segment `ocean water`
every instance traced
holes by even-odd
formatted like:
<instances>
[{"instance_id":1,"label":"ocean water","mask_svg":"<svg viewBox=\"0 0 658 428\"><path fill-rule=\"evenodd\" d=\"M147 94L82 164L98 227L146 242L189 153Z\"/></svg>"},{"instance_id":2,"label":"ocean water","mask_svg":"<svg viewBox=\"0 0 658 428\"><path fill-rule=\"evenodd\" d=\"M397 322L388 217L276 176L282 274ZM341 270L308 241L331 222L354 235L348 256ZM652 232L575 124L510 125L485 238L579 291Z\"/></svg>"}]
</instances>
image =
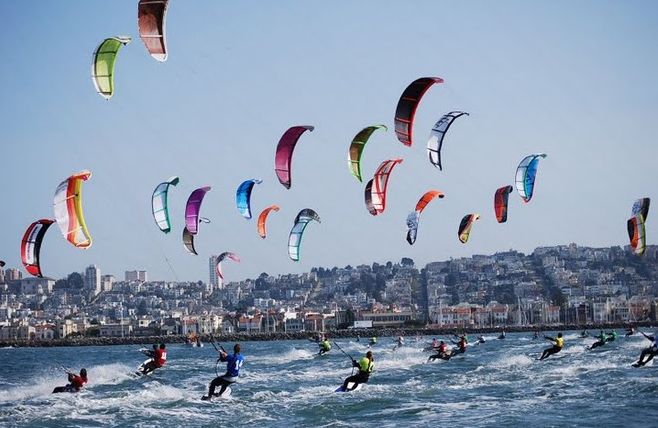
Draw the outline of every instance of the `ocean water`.
<instances>
[{"instance_id":1,"label":"ocean water","mask_svg":"<svg viewBox=\"0 0 658 428\"><path fill-rule=\"evenodd\" d=\"M215 374L215 352L210 343L199 349L176 345L168 345L168 364L148 378L136 378L131 374L145 358L135 346L0 349L0 426L69 427L164 427L195 426L338 427L342 426L391 427L404 423L413 426L457 425L462 426L650 426L655 425L655 411L658 407L658 365L635 369L630 366L649 342L640 336L623 337L594 351L584 349L594 338L581 339L578 332L566 332L566 348L559 354L541 362L535 359L550 342L533 339L529 333L508 334L504 341L488 334L486 343L468 348L467 353L449 361L426 363L429 352L422 352L432 337L407 337L405 346L395 351L393 338L382 338L372 349L375 356L375 370L368 384L358 391L347 393L333 392L352 371L349 359L334 346L328 355L316 357L317 345L307 341L243 342L242 347L246 360L240 382L232 387L232 397L206 402L199 401ZM75 394L49 394L55 386L67 384L61 365L76 369L87 367L90 381L82 392ZM366 343L352 339L339 341L344 350L358 359L367 349ZM223 343L229 350L233 343ZM224 364L217 369L223 374Z\"/></svg>"}]
</instances>

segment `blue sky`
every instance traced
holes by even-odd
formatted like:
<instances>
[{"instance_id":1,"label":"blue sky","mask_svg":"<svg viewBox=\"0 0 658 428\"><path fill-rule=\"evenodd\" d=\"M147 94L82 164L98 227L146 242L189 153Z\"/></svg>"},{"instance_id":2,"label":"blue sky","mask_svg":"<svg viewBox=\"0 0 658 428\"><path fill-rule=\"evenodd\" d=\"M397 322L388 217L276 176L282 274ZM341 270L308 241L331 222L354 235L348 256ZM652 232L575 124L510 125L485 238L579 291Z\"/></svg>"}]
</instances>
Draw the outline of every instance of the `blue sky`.
<instances>
[{"instance_id":1,"label":"blue sky","mask_svg":"<svg viewBox=\"0 0 658 428\"><path fill-rule=\"evenodd\" d=\"M658 151L655 123L658 112L658 49L658 5L654 2L557 1L541 2L336 1L328 3L301 1L171 1L167 19L169 61L159 64L148 55L137 34L137 1L0 2L2 58L0 65L1 183L0 258L18 268L20 239L32 220L53 217L52 198L56 185L72 173L88 168L94 175L84 186L84 210L95 245L85 252L69 245L55 226L47 233L42 249L42 270L57 278L92 263L121 278L125 269L147 269L152 279L175 279L164 258L170 261L179 280L208 280L208 256L226 251L238 252L243 262L224 267L227 281L269 274L309 271L312 266L340 266L412 258L418 263L513 249L528 252L538 246L571 243L594 246L627 245L626 222L635 198L655 197ZM364 209L363 188L349 173L346 158L350 140L362 127L383 122L390 131L374 135L365 150L362 167L368 177L383 159L401 157L405 160L392 174L386 212L374 218ZM398 142L392 130L395 105L406 84L421 76L440 76L446 81L427 92L416 115L414 146L409 149ZM516 193L510 194L509 223L498 225L493 214L493 191L513 181L516 165L526 154L544 152L532 201L524 206ZM91 53L106 36L131 35L134 41L118 54L115 96L107 102L95 93L90 76ZM201 212L213 222L203 226L197 240L198 258L185 253L180 238L186 199L192 189L211 184ZM289 126L311 124L316 130L303 136L293 157L293 188L285 190L274 175L274 151L279 138ZM244 179L264 179L251 196L254 214L276 202L282 210L270 216L266 241L257 236L255 222L242 219L235 206L235 189ZM150 214L150 196L157 183L173 175L181 176L181 183L170 192L174 230L167 236L158 231ZM431 127L442 114L452 110L470 112L451 127L442 152L444 171L437 171L428 163L425 146ZM308 207L318 211L323 223L309 225L303 240L301 262L292 262L287 256L287 237L298 210ZM422 215L416 244L407 245L405 219L421 194L435 187L447 195L429 205ZM457 227L463 215L474 212L482 214L466 245L457 240ZM650 212L647 225L648 244L658 232Z\"/></svg>"}]
</instances>

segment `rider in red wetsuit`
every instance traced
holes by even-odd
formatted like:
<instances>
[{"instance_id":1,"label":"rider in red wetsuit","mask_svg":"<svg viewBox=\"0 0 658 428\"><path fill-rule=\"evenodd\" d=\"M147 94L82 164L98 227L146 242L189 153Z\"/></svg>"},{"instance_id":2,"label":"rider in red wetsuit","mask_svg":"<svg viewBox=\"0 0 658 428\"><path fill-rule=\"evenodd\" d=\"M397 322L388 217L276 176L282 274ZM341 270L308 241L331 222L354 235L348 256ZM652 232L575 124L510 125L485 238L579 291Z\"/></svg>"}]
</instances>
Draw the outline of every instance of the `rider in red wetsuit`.
<instances>
[{"instance_id":1,"label":"rider in red wetsuit","mask_svg":"<svg viewBox=\"0 0 658 428\"><path fill-rule=\"evenodd\" d=\"M153 371L157 368L160 368L164 366L167 358L166 347L163 342L159 347L159 348L154 351L153 359L143 367L142 375L146 375Z\"/></svg>"},{"instance_id":2,"label":"rider in red wetsuit","mask_svg":"<svg viewBox=\"0 0 658 428\"><path fill-rule=\"evenodd\" d=\"M68 385L54 388L53 393L72 392L79 392L82 388L88 381L86 368L82 368L79 375L72 373L68 372L68 381L70 382Z\"/></svg>"}]
</instances>

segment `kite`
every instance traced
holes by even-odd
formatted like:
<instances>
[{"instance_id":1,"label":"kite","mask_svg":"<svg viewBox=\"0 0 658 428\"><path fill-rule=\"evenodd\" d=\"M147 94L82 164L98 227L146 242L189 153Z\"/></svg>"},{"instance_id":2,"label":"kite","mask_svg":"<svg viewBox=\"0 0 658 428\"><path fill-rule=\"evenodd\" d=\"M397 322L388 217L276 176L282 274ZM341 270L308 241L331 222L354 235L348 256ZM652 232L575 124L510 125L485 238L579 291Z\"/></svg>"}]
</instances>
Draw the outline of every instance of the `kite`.
<instances>
[{"instance_id":1,"label":"kite","mask_svg":"<svg viewBox=\"0 0 658 428\"><path fill-rule=\"evenodd\" d=\"M533 154L526 157L521 161L517 168L515 178L516 188L523 201L527 203L530 201L533 195L534 184L538 166L539 159L548 157L543 153L539 153L537 154Z\"/></svg>"},{"instance_id":2,"label":"kite","mask_svg":"<svg viewBox=\"0 0 658 428\"><path fill-rule=\"evenodd\" d=\"M373 133L378 129L382 129L386 131L388 128L384 125L373 125L375 126L370 126L363 129L355 136L350 145L348 153L348 166L353 176L362 183L361 169L360 162L362 154L366 144Z\"/></svg>"},{"instance_id":3,"label":"kite","mask_svg":"<svg viewBox=\"0 0 658 428\"><path fill-rule=\"evenodd\" d=\"M412 135L414 118L417 108L422 97L429 88L436 83L443 83L443 79L436 77L424 77L418 79L413 82L405 89L400 98L397 105L394 121L396 135L400 142L407 146L412 146Z\"/></svg>"},{"instance_id":4,"label":"kite","mask_svg":"<svg viewBox=\"0 0 658 428\"><path fill-rule=\"evenodd\" d=\"M408 215L407 220L407 224L408 230L406 239L409 244L413 245L416 239L418 226L419 225L420 215L427 205L435 198L444 198L444 193L437 190L430 190L421 197L417 203L415 210Z\"/></svg>"},{"instance_id":5,"label":"kite","mask_svg":"<svg viewBox=\"0 0 658 428\"><path fill-rule=\"evenodd\" d=\"M278 212L280 208L276 205L271 205L263 210L260 214L258 218L258 232L261 238L266 239L266 221L271 211Z\"/></svg>"},{"instance_id":6,"label":"kite","mask_svg":"<svg viewBox=\"0 0 658 428\"><path fill-rule=\"evenodd\" d=\"M458 235L459 239L462 243L466 243L468 241L472 226L473 226L474 222L480 218L479 214L468 214L463 217L459 226Z\"/></svg>"},{"instance_id":7,"label":"kite","mask_svg":"<svg viewBox=\"0 0 658 428\"><path fill-rule=\"evenodd\" d=\"M167 51L165 34L166 22L166 15L168 4L168 0L140 0L138 6L138 25L140 38L151 56L158 61L163 62L167 60Z\"/></svg>"},{"instance_id":8,"label":"kite","mask_svg":"<svg viewBox=\"0 0 658 428\"><path fill-rule=\"evenodd\" d=\"M60 183L55 191L54 200L54 213L56 221L64 237L77 248L88 249L92 244L92 238L87 228L82 208L82 182L88 180L92 175L90 171L85 170L71 176Z\"/></svg>"},{"instance_id":9,"label":"kite","mask_svg":"<svg viewBox=\"0 0 658 428\"><path fill-rule=\"evenodd\" d=\"M176 186L179 182L179 177L173 176L166 181L159 184L155 189L152 195L152 213L155 221L160 230L165 233L169 233L171 230L171 226L168 205L168 194L169 186Z\"/></svg>"},{"instance_id":10,"label":"kite","mask_svg":"<svg viewBox=\"0 0 658 428\"><path fill-rule=\"evenodd\" d=\"M46 219L42 219L32 223L25 232L21 242L21 260L27 272L36 277L43 277L40 264L40 252L42 241L48 228L54 223L54 220ZM0 267L4 266L4 262L1 262Z\"/></svg>"},{"instance_id":11,"label":"kite","mask_svg":"<svg viewBox=\"0 0 658 428\"><path fill-rule=\"evenodd\" d=\"M427 144L427 148L430 162L440 170L442 170L441 157L441 150L444 137L454 120L464 115L469 115L468 113L459 111L453 111L448 113L439 119L433 127Z\"/></svg>"},{"instance_id":12,"label":"kite","mask_svg":"<svg viewBox=\"0 0 658 428\"><path fill-rule=\"evenodd\" d=\"M275 154L275 172L280 182L285 188L290 189L291 185L291 168L293 152L300 137L305 131L314 131L314 126L293 126L286 131L282 136L277 146Z\"/></svg>"},{"instance_id":13,"label":"kite","mask_svg":"<svg viewBox=\"0 0 658 428\"><path fill-rule=\"evenodd\" d=\"M313 220L317 221L319 224L321 221L319 215L312 209L307 208L300 211L296 217L289 236L289 240L288 249L290 258L294 261L299 261L300 257L300 250L301 240L305 229L309 222Z\"/></svg>"},{"instance_id":14,"label":"kite","mask_svg":"<svg viewBox=\"0 0 658 428\"><path fill-rule=\"evenodd\" d=\"M245 181L241 183L236 192L236 201L237 207L240 213L244 218L248 219L252 218L250 203L250 201L252 190L255 184L261 184L263 180L257 179L251 179Z\"/></svg>"},{"instance_id":15,"label":"kite","mask_svg":"<svg viewBox=\"0 0 658 428\"><path fill-rule=\"evenodd\" d=\"M509 194L513 191L513 187L510 185L504 186L496 190L494 198L494 207L496 218L499 223L505 223L507 220L508 202Z\"/></svg>"},{"instance_id":16,"label":"kite","mask_svg":"<svg viewBox=\"0 0 658 428\"><path fill-rule=\"evenodd\" d=\"M131 37L113 37L106 39L101 43L93 54L92 71L92 80L99 95L108 100L114 95L114 73L116 58L121 47L131 42Z\"/></svg>"}]
</instances>

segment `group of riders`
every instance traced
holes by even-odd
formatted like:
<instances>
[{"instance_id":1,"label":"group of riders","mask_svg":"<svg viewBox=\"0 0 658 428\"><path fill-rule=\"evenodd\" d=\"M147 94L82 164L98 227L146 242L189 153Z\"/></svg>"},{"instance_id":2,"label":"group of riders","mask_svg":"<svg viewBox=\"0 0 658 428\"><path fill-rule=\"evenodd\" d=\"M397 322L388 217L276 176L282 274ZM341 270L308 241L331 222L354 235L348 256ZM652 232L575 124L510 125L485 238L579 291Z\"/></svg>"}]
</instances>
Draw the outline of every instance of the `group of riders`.
<instances>
[{"instance_id":1,"label":"group of riders","mask_svg":"<svg viewBox=\"0 0 658 428\"><path fill-rule=\"evenodd\" d=\"M209 385L208 394L203 396L202 400L208 401L223 395L229 386L237 381L240 375L240 370L245 361L244 357L241 353L241 345L236 343L233 348L233 353L229 354L222 347L216 348L218 352L218 361L227 363L226 370L224 374L213 379ZM360 384L367 383L374 368L374 353L370 350L358 361L351 357L334 342L337 347L351 359L352 366L358 369L357 373L346 378L341 387L336 391L348 391L356 389ZM447 343L442 340L433 339L430 349L436 353L429 356L428 362L438 359L449 361L454 356L466 353L468 342L468 337L465 333L461 335L455 335L455 339L449 341L457 347L449 348ZM138 368L137 375L144 376L165 365L167 360L166 344L162 343L158 345L154 345L152 350L140 350L150 358ZM87 370L83 367L78 375L66 369L69 384L54 388L53 393L79 392L88 381ZM651 342L650 346L642 350L639 359L633 366L642 367L658 355L658 333L651 335L640 332L645 338ZM559 353L564 347L564 339L561 331L555 338L547 336L542 337L552 342L552 346L543 350L539 360L543 360L552 355ZM602 330L597 337L597 341L587 349L591 350L613 341L619 336L614 330L605 334ZM326 335L312 340L318 343L319 349L318 355L324 355L332 349L331 344ZM396 341L395 349L404 345L404 338L400 335ZM378 340L374 337L369 340L368 348L376 344ZM486 343L484 337L480 336L474 344ZM635 334L635 330L631 327L627 332L626 337ZM587 331L583 331L580 337L588 337ZM504 331L497 339L505 339ZM537 331L533 338L538 338ZM216 391L219 386L219 392Z\"/></svg>"}]
</instances>

